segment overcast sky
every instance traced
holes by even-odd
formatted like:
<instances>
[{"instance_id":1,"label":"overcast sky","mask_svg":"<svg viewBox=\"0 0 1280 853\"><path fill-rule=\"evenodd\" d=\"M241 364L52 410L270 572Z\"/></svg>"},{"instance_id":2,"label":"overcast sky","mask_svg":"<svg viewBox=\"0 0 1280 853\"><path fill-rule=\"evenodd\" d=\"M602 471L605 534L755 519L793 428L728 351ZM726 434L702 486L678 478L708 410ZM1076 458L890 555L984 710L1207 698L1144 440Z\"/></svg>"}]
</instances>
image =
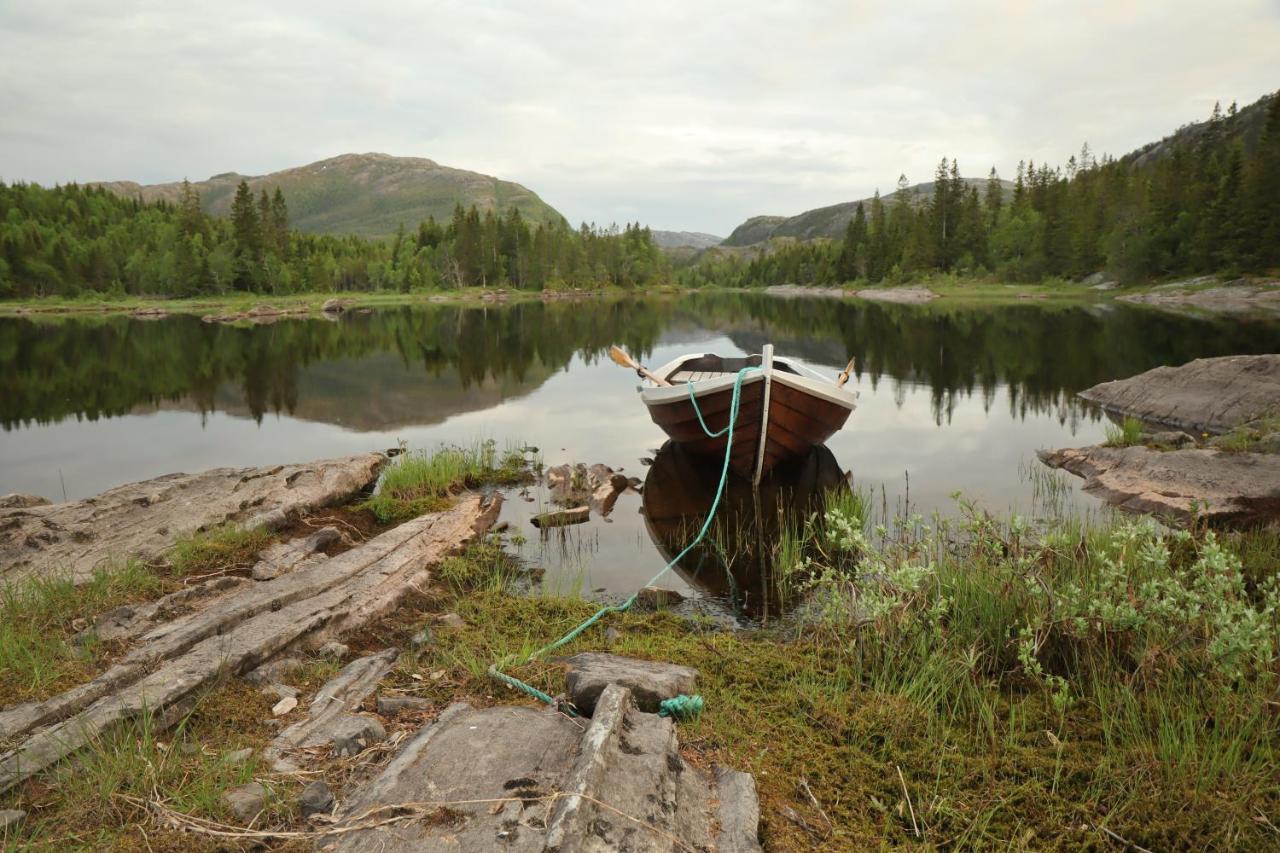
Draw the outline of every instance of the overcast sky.
<instances>
[{"instance_id":1,"label":"overcast sky","mask_svg":"<svg viewBox=\"0 0 1280 853\"><path fill-rule=\"evenodd\" d=\"M126 179L155 182L233 171L256 175L352 151L418 156L524 183L575 222L642 221L659 228L726 233L749 214L787 214L892 189L899 173L927 181L941 156L958 156L964 175L985 175L992 164L1009 177L1020 158L1061 163L1087 139L1096 152L1122 153L1209 113L1214 101L1247 103L1280 86L1280 4L1274 0L1175 0L1043 3L975 2L694 3L471 2L285 3L0 0L0 179L42 182Z\"/></svg>"}]
</instances>

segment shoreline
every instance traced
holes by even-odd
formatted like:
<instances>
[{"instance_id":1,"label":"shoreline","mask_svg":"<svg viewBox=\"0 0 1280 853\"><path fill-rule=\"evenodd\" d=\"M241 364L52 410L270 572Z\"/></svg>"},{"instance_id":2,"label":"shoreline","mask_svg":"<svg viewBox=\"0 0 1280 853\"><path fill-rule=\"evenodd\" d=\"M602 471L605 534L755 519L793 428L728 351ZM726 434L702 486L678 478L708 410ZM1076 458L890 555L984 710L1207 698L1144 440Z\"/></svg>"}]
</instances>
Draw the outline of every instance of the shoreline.
<instances>
[{"instance_id":1,"label":"shoreline","mask_svg":"<svg viewBox=\"0 0 1280 853\"><path fill-rule=\"evenodd\" d=\"M1072 282L1011 283L979 278L942 279L929 277L893 285L857 283L840 286L779 285L755 288L685 288L675 285L635 289L611 288L557 291L469 288L463 290L399 293L357 291L285 294L232 293L197 297L128 296L117 299L69 299L57 297L0 301L0 317L85 314L132 314L144 318L159 318L169 314L207 314L269 305L279 315L321 314L322 305L332 300L342 301L346 312L417 304L473 307L541 301L548 302L722 293L762 294L782 298L816 298L855 299L902 304L954 304L969 301L982 304L1013 305L1032 303L1089 305L1121 303L1161 310L1196 311L1233 314L1253 311L1280 312L1280 280L1262 277L1208 276L1122 287L1106 281L1101 285Z\"/></svg>"}]
</instances>

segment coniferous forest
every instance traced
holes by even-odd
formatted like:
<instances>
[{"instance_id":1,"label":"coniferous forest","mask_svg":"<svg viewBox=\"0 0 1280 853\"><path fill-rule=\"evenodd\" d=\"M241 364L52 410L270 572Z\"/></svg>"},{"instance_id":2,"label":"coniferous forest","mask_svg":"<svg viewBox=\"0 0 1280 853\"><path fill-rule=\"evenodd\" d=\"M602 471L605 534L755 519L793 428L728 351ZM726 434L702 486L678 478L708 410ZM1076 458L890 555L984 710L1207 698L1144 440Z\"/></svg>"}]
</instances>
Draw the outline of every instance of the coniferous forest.
<instances>
[{"instance_id":1,"label":"coniferous forest","mask_svg":"<svg viewBox=\"0 0 1280 853\"><path fill-rule=\"evenodd\" d=\"M1257 146L1248 151L1237 125L1242 119L1233 105L1224 113L1218 107L1198 137L1174 143L1169 154L1146 164L1137 157L1096 159L1087 146L1061 169L1031 162L1019 165L1011 193L993 168L983 190L961 179L957 162L943 158L936 171L931 197L913 195L904 176L892 196L859 205L841 240L781 241L750 254L732 253L682 269L679 277L688 286L717 284L752 287L780 284L833 285L851 281L898 282L936 273L988 274L1019 281L1083 277L1102 270L1123 282L1141 282L1164 276L1204 273L1263 272L1280 265L1280 96L1272 96Z\"/></svg>"},{"instance_id":2,"label":"coniferous forest","mask_svg":"<svg viewBox=\"0 0 1280 853\"><path fill-rule=\"evenodd\" d=\"M186 184L179 204L145 203L93 187L74 185L45 188L31 184L0 185L0 298L148 295L188 297L237 293L285 294L298 292L399 291L469 287L543 289L616 287L635 288L669 279L669 267L646 227L602 228L585 225L575 231L562 222L530 228L516 208L504 214L456 207L451 222L422 221L413 231L400 230L392 240L378 241L352 236L316 236L290 229L287 202L280 190L255 197L242 180L227 218L211 217L202 211L198 195Z\"/></svg>"},{"instance_id":3,"label":"coniferous forest","mask_svg":"<svg viewBox=\"0 0 1280 853\"><path fill-rule=\"evenodd\" d=\"M1235 107L1215 112L1194 139L1175 141L1166 155L1145 163L1140 157L1096 159L1087 145L1063 167L1020 162L1011 191L993 168L983 188L961 179L958 162L943 157L927 197L913 192L904 176L891 196L859 204L841 240L777 241L753 251L709 251L675 271L644 226L570 228L565 222L531 227L514 207L506 213L456 207L449 223L428 219L388 240L304 234L290 228L287 201L279 189L255 197L242 181L227 219L207 215L189 184L178 203L145 203L90 186L0 185L0 298L148 295L184 297L250 293L437 290L475 286L527 290L648 286L678 280L685 286L837 285L848 282L902 282L938 273L987 276L1016 281L1076 279L1101 271L1127 283L1181 274L1263 272L1280 265L1280 97L1272 97L1257 144L1247 149Z\"/></svg>"}]
</instances>

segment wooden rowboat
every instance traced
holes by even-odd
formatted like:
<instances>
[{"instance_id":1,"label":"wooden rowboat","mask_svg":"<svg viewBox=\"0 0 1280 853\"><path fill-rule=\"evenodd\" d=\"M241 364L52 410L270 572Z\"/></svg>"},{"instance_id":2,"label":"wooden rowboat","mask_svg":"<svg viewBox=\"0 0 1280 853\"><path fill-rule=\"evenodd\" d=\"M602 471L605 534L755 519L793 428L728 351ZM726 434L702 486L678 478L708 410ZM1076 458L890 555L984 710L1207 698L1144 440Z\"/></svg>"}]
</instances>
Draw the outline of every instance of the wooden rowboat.
<instances>
[{"instance_id":1,"label":"wooden rowboat","mask_svg":"<svg viewBox=\"0 0 1280 853\"><path fill-rule=\"evenodd\" d=\"M856 404L857 393L843 387L849 368L837 382L785 357L774 357L772 345L765 345L761 354L729 359L706 352L682 356L653 372L643 371L651 384L641 389L641 396L653 421L674 441L693 453L723 458L728 435L709 437L701 426L691 396L711 432L721 431L728 423L736 375L743 367L760 367L742 380L738 417L735 423L729 464L735 473L755 483L782 461L807 454L811 448L822 444L844 425Z\"/></svg>"}]
</instances>

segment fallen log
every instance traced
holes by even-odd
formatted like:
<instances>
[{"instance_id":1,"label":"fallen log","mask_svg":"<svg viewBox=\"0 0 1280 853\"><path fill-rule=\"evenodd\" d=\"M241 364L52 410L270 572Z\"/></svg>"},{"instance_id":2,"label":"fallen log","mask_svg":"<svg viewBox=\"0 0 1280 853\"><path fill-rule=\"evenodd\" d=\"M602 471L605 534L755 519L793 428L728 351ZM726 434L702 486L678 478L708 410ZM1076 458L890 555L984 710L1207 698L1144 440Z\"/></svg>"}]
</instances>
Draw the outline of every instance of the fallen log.
<instances>
[{"instance_id":1,"label":"fallen log","mask_svg":"<svg viewBox=\"0 0 1280 853\"><path fill-rule=\"evenodd\" d=\"M0 757L0 792L77 751L112 726L148 715L161 726L175 723L203 691L225 675L246 673L286 649L305 643L314 646L377 619L429 580L431 567L489 528L498 515L501 497L468 495L448 510L414 519L336 557L301 567L275 579L239 587L200 610L145 633L124 659L96 679L44 702L24 704L0 713L0 742L27 737Z\"/></svg>"},{"instance_id":2,"label":"fallen log","mask_svg":"<svg viewBox=\"0 0 1280 853\"><path fill-rule=\"evenodd\" d=\"M243 468L219 468L195 474L178 473L116 487L97 496L67 503L0 508L0 582L67 573L77 584L90 579L96 569L121 563L130 558L156 560L182 537L223 524L277 528L296 516L350 499L373 482L388 458L379 452L299 464Z\"/></svg>"}]
</instances>

